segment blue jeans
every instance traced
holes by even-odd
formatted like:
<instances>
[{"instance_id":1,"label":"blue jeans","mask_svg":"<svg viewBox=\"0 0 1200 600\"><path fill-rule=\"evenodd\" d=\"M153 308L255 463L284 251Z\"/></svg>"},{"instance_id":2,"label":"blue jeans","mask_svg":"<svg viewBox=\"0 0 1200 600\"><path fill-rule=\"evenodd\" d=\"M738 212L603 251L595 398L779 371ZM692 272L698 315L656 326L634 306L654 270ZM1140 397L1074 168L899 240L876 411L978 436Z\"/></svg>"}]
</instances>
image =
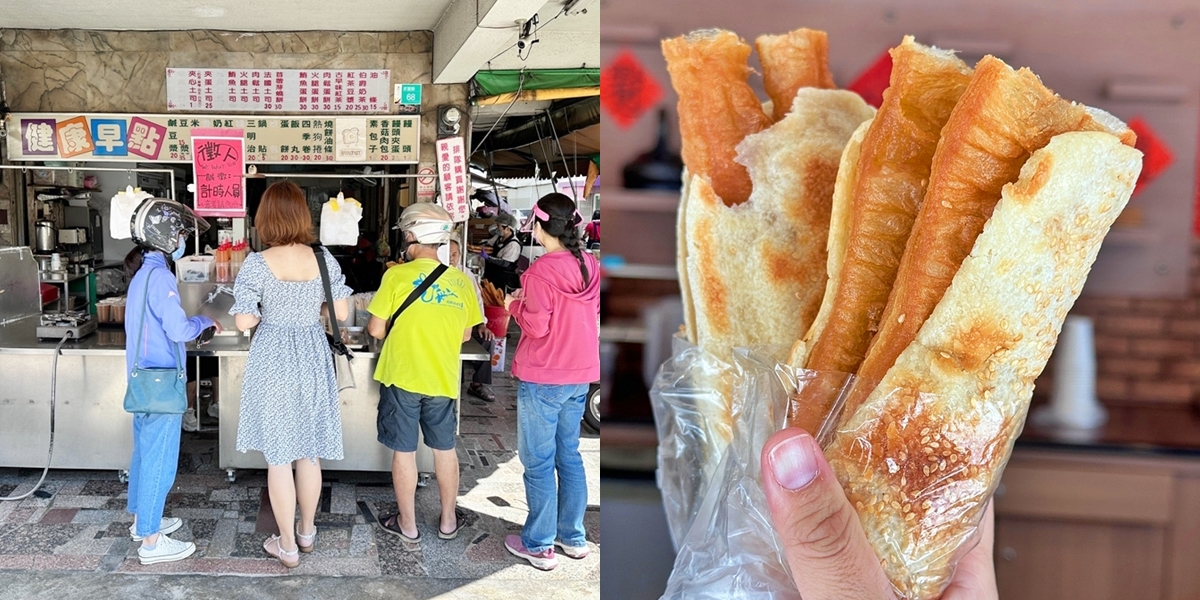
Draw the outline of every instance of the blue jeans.
<instances>
[{"instance_id":1,"label":"blue jeans","mask_svg":"<svg viewBox=\"0 0 1200 600\"><path fill-rule=\"evenodd\" d=\"M583 464L579 449L580 422L584 411L588 384L555 385L520 382L518 388L518 448L520 460L524 467L524 480L529 514L522 531L522 542L529 552L538 553L552 546L556 535L562 543L572 546L585 546L586 542L583 520L587 505L587 486Z\"/></svg>"},{"instance_id":2,"label":"blue jeans","mask_svg":"<svg viewBox=\"0 0 1200 600\"><path fill-rule=\"evenodd\" d=\"M177 470L180 444L182 414L155 414L135 413L133 423L134 447L129 471L127 511L136 516L136 534L144 538L155 534L159 531L166 498L173 485Z\"/></svg>"}]
</instances>

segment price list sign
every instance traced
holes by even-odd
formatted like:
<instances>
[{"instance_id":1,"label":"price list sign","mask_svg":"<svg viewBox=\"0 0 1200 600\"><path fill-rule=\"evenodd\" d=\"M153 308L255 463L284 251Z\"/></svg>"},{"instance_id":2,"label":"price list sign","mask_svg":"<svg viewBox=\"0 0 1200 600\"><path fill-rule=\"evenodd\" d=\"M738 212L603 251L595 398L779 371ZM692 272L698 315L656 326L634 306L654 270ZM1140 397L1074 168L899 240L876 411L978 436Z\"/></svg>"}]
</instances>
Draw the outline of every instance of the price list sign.
<instances>
[{"instance_id":1,"label":"price list sign","mask_svg":"<svg viewBox=\"0 0 1200 600\"><path fill-rule=\"evenodd\" d=\"M389 112L390 70L225 69L169 67L166 75L168 109L174 111L234 111L363 114Z\"/></svg>"},{"instance_id":2,"label":"price list sign","mask_svg":"<svg viewBox=\"0 0 1200 600\"><path fill-rule=\"evenodd\" d=\"M287 163L332 163L336 162L418 164L420 144L420 115L395 115L387 118L371 117L298 116L287 117L265 116L158 115L13 113L8 134L9 158L17 161L66 159L96 161L131 161L170 163L189 163L193 158L192 130L199 128L239 129L244 136L244 157L246 162L260 164Z\"/></svg>"}]
</instances>

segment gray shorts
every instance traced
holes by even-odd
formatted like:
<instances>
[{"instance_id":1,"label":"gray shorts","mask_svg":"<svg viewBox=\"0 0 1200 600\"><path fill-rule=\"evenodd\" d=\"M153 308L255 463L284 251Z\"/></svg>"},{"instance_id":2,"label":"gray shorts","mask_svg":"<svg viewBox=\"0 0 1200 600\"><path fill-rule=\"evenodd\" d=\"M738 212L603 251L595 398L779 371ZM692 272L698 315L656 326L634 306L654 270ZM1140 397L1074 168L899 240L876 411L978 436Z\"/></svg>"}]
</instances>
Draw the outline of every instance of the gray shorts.
<instances>
[{"instance_id":1,"label":"gray shorts","mask_svg":"<svg viewBox=\"0 0 1200 600\"><path fill-rule=\"evenodd\" d=\"M418 440L418 426L423 434L425 445L435 450L454 450L456 442L456 423L453 399L445 397L430 397L410 392L394 386L381 385L377 419L377 441L396 452L416 452Z\"/></svg>"}]
</instances>

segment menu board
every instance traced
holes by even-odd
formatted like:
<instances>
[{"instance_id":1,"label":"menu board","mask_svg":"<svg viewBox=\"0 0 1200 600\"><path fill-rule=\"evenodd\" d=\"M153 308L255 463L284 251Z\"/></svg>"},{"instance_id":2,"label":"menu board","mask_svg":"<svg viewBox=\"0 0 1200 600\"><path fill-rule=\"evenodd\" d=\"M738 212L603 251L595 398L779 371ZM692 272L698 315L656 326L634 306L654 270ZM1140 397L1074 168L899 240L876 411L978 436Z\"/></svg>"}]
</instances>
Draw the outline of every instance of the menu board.
<instances>
[{"instance_id":1,"label":"menu board","mask_svg":"<svg viewBox=\"0 0 1200 600\"><path fill-rule=\"evenodd\" d=\"M320 116L265 117L251 116L88 114L12 113L8 117L8 159L15 161L55 160L192 163L191 128L243 129L245 138L245 162L253 164L306 163L334 163L339 162L417 164L420 146L420 115L396 115L360 117Z\"/></svg>"},{"instance_id":2,"label":"menu board","mask_svg":"<svg viewBox=\"0 0 1200 600\"><path fill-rule=\"evenodd\" d=\"M173 111L226 111L310 113L388 113L390 106L390 70L334 70L248 69L176 67L166 69L167 107Z\"/></svg>"}]
</instances>

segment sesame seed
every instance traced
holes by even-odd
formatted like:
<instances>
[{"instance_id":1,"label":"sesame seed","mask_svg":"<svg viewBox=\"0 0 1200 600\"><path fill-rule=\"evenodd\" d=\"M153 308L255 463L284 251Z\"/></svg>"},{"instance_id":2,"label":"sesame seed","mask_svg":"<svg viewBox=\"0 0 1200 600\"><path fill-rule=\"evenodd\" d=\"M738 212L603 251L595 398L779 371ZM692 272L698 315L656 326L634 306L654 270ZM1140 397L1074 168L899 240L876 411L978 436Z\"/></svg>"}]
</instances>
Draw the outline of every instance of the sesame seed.
<instances>
[{"instance_id":1,"label":"sesame seed","mask_svg":"<svg viewBox=\"0 0 1200 600\"><path fill-rule=\"evenodd\" d=\"M903 323L905 320L906 315L905 314L901 314L898 318L898 323Z\"/></svg>"}]
</instances>

